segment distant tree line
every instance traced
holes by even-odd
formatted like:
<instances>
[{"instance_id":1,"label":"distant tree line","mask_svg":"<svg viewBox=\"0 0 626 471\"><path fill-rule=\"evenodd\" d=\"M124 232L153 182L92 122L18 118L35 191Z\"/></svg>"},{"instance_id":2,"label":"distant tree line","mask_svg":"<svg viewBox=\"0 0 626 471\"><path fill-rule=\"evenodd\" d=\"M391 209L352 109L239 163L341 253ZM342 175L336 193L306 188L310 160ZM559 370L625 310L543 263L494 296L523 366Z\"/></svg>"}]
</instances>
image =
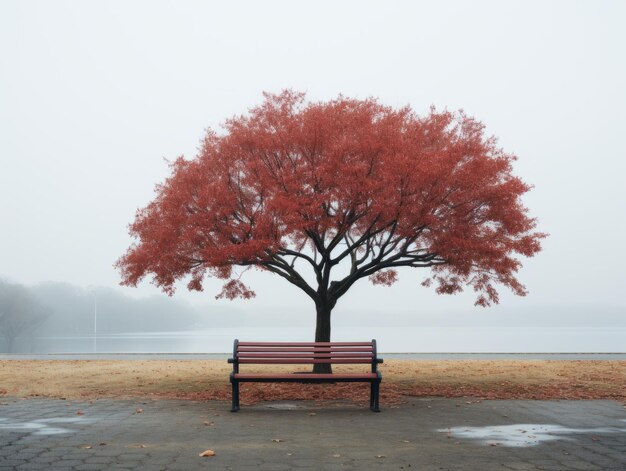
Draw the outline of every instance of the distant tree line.
<instances>
[{"instance_id":1,"label":"distant tree line","mask_svg":"<svg viewBox=\"0 0 626 471\"><path fill-rule=\"evenodd\" d=\"M235 307L227 306L197 306L181 300L159 295L138 299L127 296L115 289L98 287L89 290L66 283L44 283L29 287L0 279L0 353L44 353L52 342L73 352L72 344L62 339L70 339L74 337L91 337L94 332L94 310L97 309L97 331L100 335L123 333L194 330L240 325L244 314Z\"/></svg>"},{"instance_id":2,"label":"distant tree line","mask_svg":"<svg viewBox=\"0 0 626 471\"><path fill-rule=\"evenodd\" d=\"M37 327L41 325L51 314L50 309L40 302L36 294L30 289L20 285L6 282L0 280L0 342L4 341L4 348L0 347L0 351L4 351L10 353L14 351L15 342L18 337L32 336Z\"/></svg>"}]
</instances>

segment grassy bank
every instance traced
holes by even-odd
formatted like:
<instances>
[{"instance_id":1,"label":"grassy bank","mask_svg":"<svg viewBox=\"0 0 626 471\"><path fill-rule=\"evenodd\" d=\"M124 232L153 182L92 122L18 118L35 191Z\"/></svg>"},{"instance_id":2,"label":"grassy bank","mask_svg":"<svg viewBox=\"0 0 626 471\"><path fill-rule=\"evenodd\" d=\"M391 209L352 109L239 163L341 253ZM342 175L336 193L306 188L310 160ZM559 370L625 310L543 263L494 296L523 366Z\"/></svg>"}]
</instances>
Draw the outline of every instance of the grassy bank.
<instances>
[{"instance_id":1,"label":"grassy bank","mask_svg":"<svg viewBox=\"0 0 626 471\"><path fill-rule=\"evenodd\" d=\"M384 378L381 388L381 401L388 404L401 402L404 396L425 396L536 399L609 399L626 400L626 361L598 361L592 360L564 361L535 360L531 361L509 360L440 360L434 361L412 360L390 360L380 367ZM184 398L198 400L230 400L230 388L228 380L232 368L224 361L187 360L183 361L165 360L0 360L0 395L23 397L40 396L73 399L95 399L103 397L121 397ZM367 384L344 384L325 385L261 384L242 384L242 403L249 404L262 400L331 399L352 399L360 402L367 401L369 390ZM270 366L269 371L281 370L286 372L307 370L296 366ZM363 371L354 367L338 367L334 371ZM245 371L268 371L266 367L249 367Z\"/></svg>"}]
</instances>

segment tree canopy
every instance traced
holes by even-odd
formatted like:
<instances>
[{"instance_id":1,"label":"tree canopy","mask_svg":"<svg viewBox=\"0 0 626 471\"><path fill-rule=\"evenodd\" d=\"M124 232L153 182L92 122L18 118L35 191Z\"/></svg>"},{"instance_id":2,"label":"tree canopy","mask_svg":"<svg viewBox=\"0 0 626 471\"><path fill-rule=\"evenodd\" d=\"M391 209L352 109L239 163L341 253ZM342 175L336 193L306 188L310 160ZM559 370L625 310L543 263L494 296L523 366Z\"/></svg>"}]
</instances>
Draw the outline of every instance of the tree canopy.
<instances>
[{"instance_id":1,"label":"tree canopy","mask_svg":"<svg viewBox=\"0 0 626 471\"><path fill-rule=\"evenodd\" d=\"M245 114L226 120L222 134L208 129L197 156L190 161L180 157L171 163L171 175L156 190L156 197L148 206L138 211L129 233L137 240L117 262L125 284L134 285L150 274L155 284L171 294L177 281L186 278L190 290L202 290L206 275L225 280L220 298L252 297L255 293L242 282L236 267L254 267L277 274L306 293L328 312L356 281L365 278L376 284L391 285L397 280L399 267L430 268L424 286L433 283L438 293L453 294L468 286L476 291L476 304L484 306L498 302L497 285L505 286L518 295L525 295L525 288L516 278L521 256L531 257L539 251L543 234L536 231L536 220L530 217L520 198L531 188L511 172L515 156L500 149L494 137L485 136L484 125L461 112L432 110L420 117L409 107L394 109L374 99L358 100L341 96L328 102L308 102L303 94L288 90L277 95L265 94L265 101Z\"/></svg>"}]
</instances>

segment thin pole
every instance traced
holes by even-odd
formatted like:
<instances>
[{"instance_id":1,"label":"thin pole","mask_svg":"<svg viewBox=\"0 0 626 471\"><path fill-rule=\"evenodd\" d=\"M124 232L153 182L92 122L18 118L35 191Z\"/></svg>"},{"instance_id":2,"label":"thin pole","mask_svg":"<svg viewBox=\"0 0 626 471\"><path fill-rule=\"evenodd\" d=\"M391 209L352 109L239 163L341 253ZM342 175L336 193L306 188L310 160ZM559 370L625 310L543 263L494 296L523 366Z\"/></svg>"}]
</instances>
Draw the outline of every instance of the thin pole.
<instances>
[{"instance_id":1,"label":"thin pole","mask_svg":"<svg viewBox=\"0 0 626 471\"><path fill-rule=\"evenodd\" d=\"M94 300L94 353L97 353L97 299L95 294L93 294Z\"/></svg>"}]
</instances>

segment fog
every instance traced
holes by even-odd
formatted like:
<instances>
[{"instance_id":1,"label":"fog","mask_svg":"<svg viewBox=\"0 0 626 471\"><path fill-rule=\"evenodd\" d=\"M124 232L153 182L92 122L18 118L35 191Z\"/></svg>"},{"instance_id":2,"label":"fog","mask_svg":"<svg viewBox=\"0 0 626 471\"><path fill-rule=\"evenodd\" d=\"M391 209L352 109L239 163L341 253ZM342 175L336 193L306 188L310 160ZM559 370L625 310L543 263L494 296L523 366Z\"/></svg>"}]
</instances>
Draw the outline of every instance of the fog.
<instances>
[{"instance_id":1,"label":"fog","mask_svg":"<svg viewBox=\"0 0 626 471\"><path fill-rule=\"evenodd\" d=\"M120 277L112 265L131 243L126 229L136 210L151 201L154 185L168 176L167 158L193 157L204 131L262 101L262 91L278 92L285 87L308 92L309 99L330 99L340 93L357 98L373 96L392 106L410 105L421 114L431 107L463 110L482 121L505 149L519 156L514 172L535 188L523 199L542 230L550 234L541 253L524 263L519 277L530 293L523 299L502 291L500 306L487 309L473 307L474 292L442 297L419 284L427 272L400 271L400 282L390 288L358 284L339 302L333 314L333 339L378 338L384 351L624 351L626 310L623 242L626 238L626 140L622 137L626 114L625 3L621 2L331 2L140 2L6 1L0 6L0 278L29 290L48 314L13 345L18 351L92 350L93 302L97 303L100 348L222 351L233 338L313 338L314 312L310 299L278 277L253 271L245 279L258 295L251 301L214 300L222 283L209 278L203 293L189 293L182 286L170 300L147 281L136 288L118 287ZM105 335L175 331L207 333L196 343L181 338L142 345L138 339L107 343ZM85 340L70 346L69 340L50 340L70 333Z\"/></svg>"},{"instance_id":2,"label":"fog","mask_svg":"<svg viewBox=\"0 0 626 471\"><path fill-rule=\"evenodd\" d=\"M118 352L141 353L222 353L230 351L233 338L284 341L309 341L314 331L314 317L309 311L300 312L287 308L253 310L240 308L231 304L195 304L185 300L156 295L138 299L124 295L119 289L92 287L86 289L65 283L44 283L28 287L0 280L0 352L25 354L48 353L105 353ZM563 308L534 306L530 309L500 306L496 308L469 313L463 310L438 310L416 316L412 309L390 313L374 309L338 309L333 315L333 338L337 340L376 337L383 352L622 352L626 325L623 310L617 307L600 309L592 306ZM21 308L15 313L7 300L7 292L18 292ZM18 329L11 323L20 320Z\"/></svg>"}]
</instances>

